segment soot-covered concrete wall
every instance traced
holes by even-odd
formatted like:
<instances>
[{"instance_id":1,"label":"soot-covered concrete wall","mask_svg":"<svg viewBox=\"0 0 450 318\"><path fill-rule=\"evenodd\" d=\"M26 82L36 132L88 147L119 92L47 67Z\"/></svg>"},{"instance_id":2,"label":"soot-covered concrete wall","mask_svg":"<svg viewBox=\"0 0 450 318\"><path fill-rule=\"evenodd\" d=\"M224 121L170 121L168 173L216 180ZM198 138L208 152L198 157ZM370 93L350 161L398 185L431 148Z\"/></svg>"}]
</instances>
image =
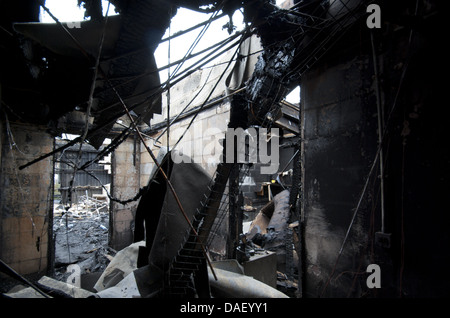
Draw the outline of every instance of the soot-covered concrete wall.
<instances>
[{"instance_id":1,"label":"soot-covered concrete wall","mask_svg":"<svg viewBox=\"0 0 450 318\"><path fill-rule=\"evenodd\" d=\"M307 274L305 279L307 295L315 296L320 295L328 277L332 271L353 212L364 184L364 176L368 174L370 162L374 155L377 144L376 133L376 105L365 102L367 95L364 90L370 88L370 83L364 83L364 72L370 67L366 59L353 59L333 66L326 65L307 75L302 82L302 99L304 124L303 141L304 165L304 175L303 179L304 199L306 267ZM355 221L351 241L345 250L338 265L337 272L354 271L358 266L359 259L358 250L366 243L366 221L362 212ZM351 285L351 272L333 281L333 285ZM343 296L338 294L329 296Z\"/></svg>"},{"instance_id":2,"label":"soot-covered concrete wall","mask_svg":"<svg viewBox=\"0 0 450 318\"><path fill-rule=\"evenodd\" d=\"M304 223L303 297L440 297L449 295L447 270L449 238L446 222L450 159L448 149L446 117L444 113L445 89L442 79L443 65L447 63L442 46L443 38L438 34L446 23L431 2L426 6L419 6L416 18L412 19L414 8L392 4L383 6L383 28L374 31L374 47L379 75L375 77L370 32L364 25L350 33L332 53L302 78L302 162L303 166L302 183L303 194L302 215ZM385 215L385 233L391 238L380 240L386 235L381 235L380 186L379 164L370 172L378 147L378 123L376 89L378 81L386 133L383 140ZM370 274L366 270L369 264L379 264L381 288L369 288L366 281ZM341 248L349 228L346 244ZM358 209L353 224L351 218Z\"/></svg>"}]
</instances>

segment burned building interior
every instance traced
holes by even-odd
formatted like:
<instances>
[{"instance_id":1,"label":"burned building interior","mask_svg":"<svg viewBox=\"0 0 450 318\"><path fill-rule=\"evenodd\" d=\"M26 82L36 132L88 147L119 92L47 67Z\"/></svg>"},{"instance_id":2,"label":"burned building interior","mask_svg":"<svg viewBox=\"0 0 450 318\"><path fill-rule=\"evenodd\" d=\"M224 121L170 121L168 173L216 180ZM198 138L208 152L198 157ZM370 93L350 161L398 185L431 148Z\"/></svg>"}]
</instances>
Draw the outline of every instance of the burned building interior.
<instances>
[{"instance_id":1,"label":"burned building interior","mask_svg":"<svg viewBox=\"0 0 450 318\"><path fill-rule=\"evenodd\" d=\"M0 1L0 111L0 281L1 295L6 298L407 298L449 297L447 205L450 161L445 110L445 23L440 1L431 0L287 0L281 3L269 0L143 0L75 1L84 10L85 20L72 23L61 22L44 0ZM168 60L167 65L158 65L154 54L158 47L192 31L200 36L217 19L222 19L225 39L212 42L201 53L190 49L181 60ZM191 19L191 28L164 36L181 9L202 15L204 20ZM255 144L259 159L238 161L238 140L228 131L244 132L245 150ZM243 14L244 28L237 29L233 17L236 12ZM180 71L177 67L197 55L202 58ZM291 91L298 92L298 103L285 100ZM53 22L39 20L43 11ZM264 152L273 160L260 160ZM167 80L159 75L169 69Z\"/></svg>"}]
</instances>

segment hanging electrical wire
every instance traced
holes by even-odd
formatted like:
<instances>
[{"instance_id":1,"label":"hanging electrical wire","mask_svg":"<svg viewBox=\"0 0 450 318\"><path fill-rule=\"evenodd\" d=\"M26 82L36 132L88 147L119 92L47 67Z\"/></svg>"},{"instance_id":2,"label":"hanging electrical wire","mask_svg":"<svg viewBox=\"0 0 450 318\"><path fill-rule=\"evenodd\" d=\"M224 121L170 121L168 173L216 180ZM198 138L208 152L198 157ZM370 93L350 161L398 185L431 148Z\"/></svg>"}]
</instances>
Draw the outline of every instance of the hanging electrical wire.
<instances>
[{"instance_id":1,"label":"hanging electrical wire","mask_svg":"<svg viewBox=\"0 0 450 318\"><path fill-rule=\"evenodd\" d=\"M170 139L170 101L170 89L171 87L170 82L171 74L170 67L167 68L167 73L168 79L166 96L167 100L167 120L166 118L167 124L167 130L166 128L167 136L167 141L166 148L167 146L167 151L170 151L170 143L169 145ZM167 52L168 56L167 64L170 65L171 63L170 56L171 58L171 41L169 38L168 44L168 48ZM169 23L168 32L170 38L171 30L171 23ZM170 174L170 172L167 173Z\"/></svg>"},{"instance_id":2,"label":"hanging electrical wire","mask_svg":"<svg viewBox=\"0 0 450 318\"><path fill-rule=\"evenodd\" d=\"M170 153L170 124L169 126L170 118L170 91L171 87L170 83L171 73L171 68L169 67L167 69L167 75L169 80L167 82L166 96L167 104L166 102L167 112L167 137L166 144L167 152ZM169 210L169 205L167 201L168 199L166 195L164 205L165 209L165 213L161 212L161 216L164 227L162 228L165 233L167 229ZM170 59L171 51L171 40L168 41L167 58L167 64L170 65L171 61ZM163 258L167 257L166 256L167 244L167 240L164 240L163 245L164 245L163 252ZM170 21L168 28L169 38L171 33L171 27L172 23ZM170 176L170 163L167 166L167 176ZM166 272L168 268L165 268L166 264L164 264L163 271ZM166 178L166 183L169 184L169 179ZM165 286L165 280L163 280L163 289Z\"/></svg>"},{"instance_id":3,"label":"hanging electrical wire","mask_svg":"<svg viewBox=\"0 0 450 318\"><path fill-rule=\"evenodd\" d=\"M89 127L89 119L93 102L93 97L97 76L99 69L100 58L102 51L105 35L106 27L108 19L108 14L110 6L110 1L108 4L104 21L101 38L99 42L98 53L95 63L93 67L94 72L91 84L89 96L87 109L85 115L85 124L83 132L81 136L81 141L79 147L77 159L72 176L72 178L69 183L68 197L70 206L72 204L71 195L73 188L73 183L79 166L81 161L82 151L82 146L85 139L88 133Z\"/></svg>"},{"instance_id":4,"label":"hanging electrical wire","mask_svg":"<svg viewBox=\"0 0 450 318\"><path fill-rule=\"evenodd\" d=\"M187 29L179 31L175 33L174 34L160 40L162 41L158 42L161 43L168 41L185 34L194 30L202 26L209 24L214 21L219 19L227 15L227 14L222 12L221 14L212 15L209 19L202 22Z\"/></svg>"},{"instance_id":5,"label":"hanging electrical wire","mask_svg":"<svg viewBox=\"0 0 450 318\"><path fill-rule=\"evenodd\" d=\"M211 52L206 56L204 57L206 60L203 59L198 61L189 67L181 72L171 80L170 87L175 85L183 80L188 77L196 71L200 70L206 65L220 56L226 53L231 49L241 43L241 39L237 39L229 45L217 53L213 55L217 50L230 42L239 36L246 34L245 38L252 34L249 28L248 28L232 36L226 40L215 50ZM168 81L143 93L144 99L136 102L128 108L130 111L142 104L147 102L151 100L165 92L170 85L167 85ZM119 102L115 103L104 109L105 110L116 106L120 104L120 100ZM147 113L151 111L151 107L144 112L144 113L139 116L139 118L146 115ZM122 112L116 116L119 117L126 114ZM111 90L116 88L110 84ZM152 94L148 95L149 91ZM209 59L205 58L211 56ZM192 68L197 67L194 69Z\"/></svg>"},{"instance_id":6,"label":"hanging electrical wire","mask_svg":"<svg viewBox=\"0 0 450 318\"><path fill-rule=\"evenodd\" d=\"M343 37L347 30L365 15L365 4L368 1L362 1L356 4L354 7L350 8L341 0L331 3L330 5L338 8L336 12L330 13L327 16L327 20L325 20L317 32L311 35L307 42L303 41L298 41L298 47L302 46L302 52L306 52L305 56L300 55L294 67L283 77L283 81L293 78L299 79L310 68ZM304 36L304 31L300 28L292 37ZM346 10L345 13L341 11Z\"/></svg>"},{"instance_id":7,"label":"hanging electrical wire","mask_svg":"<svg viewBox=\"0 0 450 318\"><path fill-rule=\"evenodd\" d=\"M218 51L233 40L240 36L245 30L243 30L232 35L223 40L216 43L211 46L204 49L198 52L189 54L186 58L183 58L158 68L158 69L149 71L142 73L125 77L117 78L109 78L109 80L118 80L120 79L125 80L113 85L114 89L143 77L158 73L166 69L180 64L183 60L187 61L211 50L213 50L198 61L193 65L191 65L178 74L177 77L188 72L194 68L194 66L205 60ZM161 93L165 91L168 85L170 80L169 79L157 86L150 89L149 91L159 89ZM108 86L98 93L103 93L107 91L113 89ZM105 111L111 108L113 106L109 106L99 111L101 112ZM215 55L214 59L227 51L222 50L220 54ZM194 70L199 70L202 68L198 67ZM172 86L175 84L173 82L169 84ZM100 81L103 79L99 79Z\"/></svg>"},{"instance_id":8,"label":"hanging electrical wire","mask_svg":"<svg viewBox=\"0 0 450 318\"><path fill-rule=\"evenodd\" d=\"M125 103L116 90L114 90L122 105L126 113L138 135L140 139L147 151L150 155L154 163L157 167L158 171L160 171L168 186L178 206L180 211L191 229L195 235L197 240L201 247L205 258L207 261L213 275L217 281L217 277L210 261L204 245L199 236L188 217L170 180L160 164L158 162L152 151L148 146L145 140L139 130Z\"/></svg>"},{"instance_id":9,"label":"hanging electrical wire","mask_svg":"<svg viewBox=\"0 0 450 318\"><path fill-rule=\"evenodd\" d=\"M87 167L82 166L77 169L83 171L87 174L94 179L99 182L101 187L104 189L107 196L111 201L124 205L135 201L139 200L142 196L148 189L148 185L140 188L137 192L136 195L131 198L125 199L120 198L120 199L113 196L111 194L108 189L97 176L90 171L85 168ZM73 161L69 160L58 159L54 161L58 163L63 163L75 169L76 165Z\"/></svg>"},{"instance_id":10,"label":"hanging electrical wire","mask_svg":"<svg viewBox=\"0 0 450 318\"><path fill-rule=\"evenodd\" d=\"M160 44L165 42L176 38L192 31L212 21L209 19L207 20L202 22L187 29L179 31L167 37L160 40L159 43ZM149 49L146 47L140 49L129 52L115 56L104 58L101 59L101 62L110 62L120 58L126 57L138 54L142 52L143 51ZM216 16L211 20L214 21L223 17L227 14L221 13Z\"/></svg>"},{"instance_id":11,"label":"hanging electrical wire","mask_svg":"<svg viewBox=\"0 0 450 318\"><path fill-rule=\"evenodd\" d=\"M184 70L184 71L180 73L183 74L183 72L185 76L182 76L182 78L177 78L177 79L176 83L185 78L191 74L190 72L195 65L194 63L194 66L191 66L191 69ZM153 94L150 96L144 99L142 102L148 101L151 98L164 91L164 89L160 89L157 93ZM205 30L206 30L206 26L209 25L210 21L214 16L213 14L210 19L206 22L204 24L205 26L202 31ZM181 66L188 57L189 59L189 57L188 53L180 62L180 64ZM130 106L129 109L131 110L136 106L137 108L138 104L138 103L135 104ZM197 68L198 70L201 66L205 66L207 64L205 63L201 63L201 65ZM172 73L171 75L172 79L175 79L175 73ZM214 57L207 61L213 60L212 59L217 57L220 54L216 54ZM202 37L199 36L204 32L201 32L197 38L198 40ZM191 47L193 48L195 43L197 42L198 44L198 41L195 41ZM170 85L172 86L174 85L173 81ZM189 55L192 56L193 54ZM179 66L178 69L180 69Z\"/></svg>"},{"instance_id":12,"label":"hanging electrical wire","mask_svg":"<svg viewBox=\"0 0 450 318\"><path fill-rule=\"evenodd\" d=\"M218 14L219 10L215 11L214 11L210 18L204 26L191 45L184 56L182 60L177 66L171 75L168 79L169 84L173 76L175 76L181 68L190 54L191 54L202 38L206 32L209 27L211 23Z\"/></svg>"},{"instance_id":13,"label":"hanging electrical wire","mask_svg":"<svg viewBox=\"0 0 450 318\"><path fill-rule=\"evenodd\" d=\"M211 49L217 46L216 50L212 52L199 61L187 68L177 75L177 78L171 82L171 87L172 86L191 75L195 71L200 69L221 55L240 43L240 41L237 41L231 44L216 54L214 54L241 34L248 31L249 27L246 28L246 29L231 36L224 40L217 43L204 51ZM19 171L23 169L55 154L60 152L69 147L82 141L82 137L77 137L68 143L49 152L19 167ZM148 91L143 93L144 99L129 106L129 111L133 110L143 103L145 103L151 100L165 91L167 82L167 81L159 86L153 88ZM41 4L43 7L49 14L63 29L67 33L77 46L90 61L92 59L82 47L79 43L70 33L66 28L50 11L45 5ZM117 119L113 118L99 126L92 128L89 132L87 136L93 135L116 120ZM116 115L119 117L125 115L125 111L123 111ZM148 96L149 91L152 91L157 88L157 91L152 93ZM110 85L108 89L114 88L116 86ZM190 55L190 57L194 57L197 53ZM205 61L204 59L210 56L212 57ZM110 107L116 106L120 103L116 103ZM147 114L150 110L148 108L145 114Z\"/></svg>"},{"instance_id":14,"label":"hanging electrical wire","mask_svg":"<svg viewBox=\"0 0 450 318\"><path fill-rule=\"evenodd\" d=\"M195 95L179 113L172 120L168 119L167 124L167 125L157 138L155 138L154 142L158 142L158 141L166 132L173 123L176 122L179 117L183 115L186 110L190 107L193 102L199 95L203 90L208 82L210 76L212 72L212 70L211 70L208 75L203 85L202 86ZM169 138L170 137L166 138L169 139Z\"/></svg>"},{"instance_id":15,"label":"hanging electrical wire","mask_svg":"<svg viewBox=\"0 0 450 318\"><path fill-rule=\"evenodd\" d=\"M174 148L175 148L187 132L198 115L202 110L203 108L207 103L215 90L220 83L223 77L226 73L232 62L234 58L238 53L241 45L242 43L246 38L246 34L245 33L241 36L238 47L237 48L230 59L230 60L213 87L208 95L203 102L198 110L194 115L189 123L185 129L184 133L183 133L173 147Z\"/></svg>"}]
</instances>

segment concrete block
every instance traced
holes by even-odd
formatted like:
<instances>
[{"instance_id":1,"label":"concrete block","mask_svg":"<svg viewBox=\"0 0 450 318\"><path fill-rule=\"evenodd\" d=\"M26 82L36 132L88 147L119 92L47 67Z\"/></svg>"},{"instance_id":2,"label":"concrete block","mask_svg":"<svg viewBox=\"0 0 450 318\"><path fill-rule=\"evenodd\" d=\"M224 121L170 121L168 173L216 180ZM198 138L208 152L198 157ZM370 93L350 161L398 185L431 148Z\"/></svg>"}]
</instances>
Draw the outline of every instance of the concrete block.
<instances>
[{"instance_id":1,"label":"concrete block","mask_svg":"<svg viewBox=\"0 0 450 318\"><path fill-rule=\"evenodd\" d=\"M141 158L141 164L149 163L153 163L153 160L148 152L143 145L142 147L141 145L141 155L140 160ZM152 149L152 153L153 152L156 157L158 152L158 151L154 149ZM147 144L150 145L150 142Z\"/></svg>"},{"instance_id":2,"label":"concrete block","mask_svg":"<svg viewBox=\"0 0 450 318\"><path fill-rule=\"evenodd\" d=\"M129 222L133 220L134 218L132 211L127 209L123 209L115 212L114 217L114 222L115 224L121 222Z\"/></svg>"},{"instance_id":3,"label":"concrete block","mask_svg":"<svg viewBox=\"0 0 450 318\"><path fill-rule=\"evenodd\" d=\"M115 192L114 190L115 193L117 190L116 188L124 184L125 176L118 172L120 172L121 169L115 169L116 171L115 171L113 180ZM116 195L118 194L114 193L114 195ZM116 170L120 170L118 171Z\"/></svg>"},{"instance_id":4,"label":"concrete block","mask_svg":"<svg viewBox=\"0 0 450 318\"><path fill-rule=\"evenodd\" d=\"M152 171L154 164L149 162L148 162L141 164L141 176L144 175L150 175Z\"/></svg>"},{"instance_id":5,"label":"concrete block","mask_svg":"<svg viewBox=\"0 0 450 318\"><path fill-rule=\"evenodd\" d=\"M116 150L115 152L116 154L122 152L128 152L133 153L134 151L134 142L131 138L130 140L125 140L127 141L122 142Z\"/></svg>"},{"instance_id":6,"label":"concrete block","mask_svg":"<svg viewBox=\"0 0 450 318\"><path fill-rule=\"evenodd\" d=\"M130 221L118 221L114 222L114 231L117 233L123 233L127 232L130 228Z\"/></svg>"}]
</instances>

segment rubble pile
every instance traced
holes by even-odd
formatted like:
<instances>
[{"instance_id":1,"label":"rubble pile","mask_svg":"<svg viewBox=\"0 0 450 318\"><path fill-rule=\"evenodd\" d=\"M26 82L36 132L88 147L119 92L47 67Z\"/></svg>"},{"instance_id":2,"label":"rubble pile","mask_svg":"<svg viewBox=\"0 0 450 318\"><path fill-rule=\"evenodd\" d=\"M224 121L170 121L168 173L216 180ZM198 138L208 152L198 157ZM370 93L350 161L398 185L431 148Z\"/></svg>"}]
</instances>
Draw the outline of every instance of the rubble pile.
<instances>
[{"instance_id":1,"label":"rubble pile","mask_svg":"<svg viewBox=\"0 0 450 318\"><path fill-rule=\"evenodd\" d=\"M55 274L58 279L68 275L66 273L66 267L70 264L78 263L82 269L82 273L100 272L104 270L110 261L111 255L115 253L108 246L109 211L107 202L84 196L79 200L78 204L74 204L68 209L61 205L55 205L54 212L53 233L55 245Z\"/></svg>"}]
</instances>

